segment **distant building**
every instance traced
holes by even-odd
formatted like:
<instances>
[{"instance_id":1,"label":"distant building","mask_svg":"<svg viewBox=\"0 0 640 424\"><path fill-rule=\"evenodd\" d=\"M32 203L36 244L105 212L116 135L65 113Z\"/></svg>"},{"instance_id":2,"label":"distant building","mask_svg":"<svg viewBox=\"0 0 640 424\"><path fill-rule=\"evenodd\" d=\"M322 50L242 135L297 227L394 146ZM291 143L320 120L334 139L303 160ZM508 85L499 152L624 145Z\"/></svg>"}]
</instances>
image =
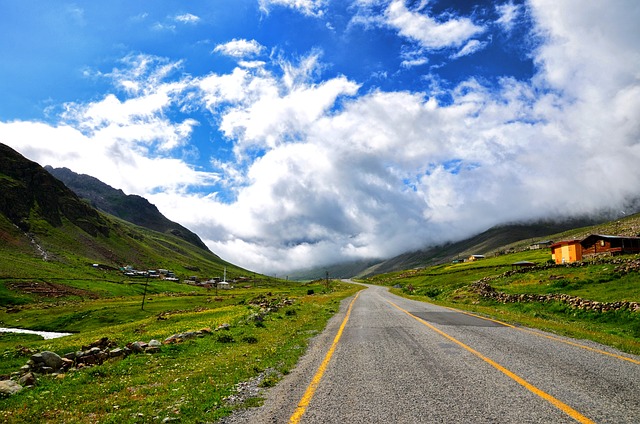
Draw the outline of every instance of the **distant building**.
<instances>
[{"instance_id":1,"label":"distant building","mask_svg":"<svg viewBox=\"0 0 640 424\"><path fill-rule=\"evenodd\" d=\"M485 256L483 255L475 254L473 255L472 255L466 260L470 261L474 261L478 260L485 259Z\"/></svg>"},{"instance_id":2,"label":"distant building","mask_svg":"<svg viewBox=\"0 0 640 424\"><path fill-rule=\"evenodd\" d=\"M554 243L550 240L543 240L534 243L529 246L530 250L536 250L549 247Z\"/></svg>"},{"instance_id":3,"label":"distant building","mask_svg":"<svg viewBox=\"0 0 640 424\"><path fill-rule=\"evenodd\" d=\"M568 240L555 243L550 246L552 257L556 264L575 262L586 258L604 255L611 255L636 253L640 253L640 237L630 237L603 235L592 234L582 240Z\"/></svg>"}]
</instances>

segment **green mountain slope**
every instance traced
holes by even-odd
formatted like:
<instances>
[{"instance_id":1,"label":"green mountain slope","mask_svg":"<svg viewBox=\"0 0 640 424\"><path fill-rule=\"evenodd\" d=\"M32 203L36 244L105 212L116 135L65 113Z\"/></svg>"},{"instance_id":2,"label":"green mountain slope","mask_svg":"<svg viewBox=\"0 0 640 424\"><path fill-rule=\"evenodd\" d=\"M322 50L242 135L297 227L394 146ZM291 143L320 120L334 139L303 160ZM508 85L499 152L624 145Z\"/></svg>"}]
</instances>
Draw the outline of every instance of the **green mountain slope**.
<instances>
[{"instance_id":1,"label":"green mountain slope","mask_svg":"<svg viewBox=\"0 0 640 424\"><path fill-rule=\"evenodd\" d=\"M105 268L117 268L130 265L138 269L170 269L183 278L194 275L203 279L221 276L225 267L229 278L245 275L249 272L223 260L208 250L197 246L171 233L162 233L132 224L114 216L97 211L36 163L28 160L10 148L0 144L0 279L44 279L81 277L96 272L92 264L101 264Z\"/></svg>"},{"instance_id":2,"label":"green mountain slope","mask_svg":"<svg viewBox=\"0 0 640 424\"><path fill-rule=\"evenodd\" d=\"M209 250L208 248L197 235L183 226L166 218L156 207L143 197L135 195L127 195L121 190L116 189L89 175L78 174L66 168L53 168L49 166L44 166L47 171L62 182L81 198L88 200L93 207L132 223L163 233L170 233L189 242L202 249Z\"/></svg>"},{"instance_id":3,"label":"green mountain slope","mask_svg":"<svg viewBox=\"0 0 640 424\"><path fill-rule=\"evenodd\" d=\"M389 259L374 261L356 261L314 269L291 272L289 276L294 279L307 279L322 278L327 271L334 278L365 277L392 272L446 263L458 258L466 258L473 254L492 255L497 252L515 248L523 248L541 239L558 240L573 238L581 238L593 233L634 236L640 233L640 224L635 224L637 214L626 218L610 221L604 217L591 217L568 219L560 221L543 221L532 223L513 224L498 226L464 240L404 253Z\"/></svg>"}]
</instances>

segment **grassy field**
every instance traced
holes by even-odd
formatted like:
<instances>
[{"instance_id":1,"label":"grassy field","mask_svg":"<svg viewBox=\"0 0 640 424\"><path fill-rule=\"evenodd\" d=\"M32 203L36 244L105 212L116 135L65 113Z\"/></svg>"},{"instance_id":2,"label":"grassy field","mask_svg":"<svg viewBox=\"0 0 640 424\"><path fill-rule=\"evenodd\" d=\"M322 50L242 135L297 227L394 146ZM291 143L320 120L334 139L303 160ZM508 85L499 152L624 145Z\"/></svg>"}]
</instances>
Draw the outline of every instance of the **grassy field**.
<instances>
[{"instance_id":1,"label":"grassy field","mask_svg":"<svg viewBox=\"0 0 640 424\"><path fill-rule=\"evenodd\" d=\"M538 302L502 303L481 297L472 289L472 283L489 276L491 286L501 292L515 294L549 294L562 293L592 301L605 302L629 301L640 302L640 275L637 271L626 274L614 271L617 265L612 261L622 259L632 260L638 257L620 257L580 267L557 266L544 269L537 267L510 275L503 275L514 268L512 264L519 261L530 261L543 266L550 258L549 249L540 249L488 258L479 261L442 265L375 276L362 282L394 287L391 291L406 297L471 311L507 322L529 326L581 339L588 339L612 346L630 353L640 354L640 312L625 311L600 312L579 310L559 302L542 303Z\"/></svg>"},{"instance_id":2,"label":"grassy field","mask_svg":"<svg viewBox=\"0 0 640 424\"><path fill-rule=\"evenodd\" d=\"M283 281L263 281L248 288L214 291L172 283L173 290L168 290L170 283L154 283L149 286L143 311L141 286L85 282L76 284L85 290L102 291L99 299L73 297L34 303L28 296L29 303L0 310L0 326L71 332L76 334L58 339L44 340L37 336L0 333L0 374L10 374L26 363L32 352L50 350L60 354L79 350L82 346L106 336L122 347L128 342L157 340L161 341L174 334L206 328L214 330L209 334L177 344L163 345L159 353L130 355L124 359L108 361L101 365L69 372L63 375L41 377L37 385L0 401L0 421L10 423L135 423L171 421L190 422L213 422L236 408L259 403L257 398L242 398L234 403L229 396L237 395L237 384L258 378L262 387L272 386L292 368L306 348L309 338L323 329L328 319L338 310L341 299L354 294L360 287L334 282L328 291L324 284L314 283L303 284ZM280 307L261 318L256 318L260 312L259 302L275 305L282 304L285 298L293 303ZM228 330L214 331L224 323L231 324Z\"/></svg>"}]
</instances>

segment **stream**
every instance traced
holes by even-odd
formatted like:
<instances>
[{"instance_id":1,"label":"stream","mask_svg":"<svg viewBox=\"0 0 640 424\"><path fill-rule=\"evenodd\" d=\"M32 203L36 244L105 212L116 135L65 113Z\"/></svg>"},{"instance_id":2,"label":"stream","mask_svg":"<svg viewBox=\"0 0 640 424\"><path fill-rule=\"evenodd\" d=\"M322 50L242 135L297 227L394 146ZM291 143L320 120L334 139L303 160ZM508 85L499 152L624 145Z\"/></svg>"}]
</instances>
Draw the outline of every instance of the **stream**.
<instances>
[{"instance_id":1,"label":"stream","mask_svg":"<svg viewBox=\"0 0 640 424\"><path fill-rule=\"evenodd\" d=\"M14 328L4 328L0 327L0 333L5 332L13 333L34 334L42 336L45 340L57 338L67 336L73 334L71 333L50 332L44 331L37 331L24 329Z\"/></svg>"}]
</instances>

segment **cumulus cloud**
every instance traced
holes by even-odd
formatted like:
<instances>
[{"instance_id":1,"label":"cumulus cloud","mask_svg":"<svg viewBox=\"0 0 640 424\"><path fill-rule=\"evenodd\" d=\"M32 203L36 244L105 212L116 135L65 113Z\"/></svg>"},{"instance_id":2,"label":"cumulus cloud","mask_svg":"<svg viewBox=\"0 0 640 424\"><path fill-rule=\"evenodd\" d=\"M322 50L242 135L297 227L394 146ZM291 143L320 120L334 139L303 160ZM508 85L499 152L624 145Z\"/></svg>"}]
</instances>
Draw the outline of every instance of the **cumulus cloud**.
<instances>
[{"instance_id":1,"label":"cumulus cloud","mask_svg":"<svg viewBox=\"0 0 640 424\"><path fill-rule=\"evenodd\" d=\"M225 55L237 58L253 57L261 54L264 49L265 48L255 40L233 39L233 40L224 44L220 44L215 47L214 51Z\"/></svg>"},{"instance_id":2,"label":"cumulus cloud","mask_svg":"<svg viewBox=\"0 0 640 424\"><path fill-rule=\"evenodd\" d=\"M474 24L472 20L468 18L452 18L445 21L441 22L423 13L408 9L404 0L393 0L389 5L385 12L384 18L387 24L397 30L400 35L409 39L418 42L424 49L438 49L461 46L468 40L484 31L483 27Z\"/></svg>"}]
</instances>

